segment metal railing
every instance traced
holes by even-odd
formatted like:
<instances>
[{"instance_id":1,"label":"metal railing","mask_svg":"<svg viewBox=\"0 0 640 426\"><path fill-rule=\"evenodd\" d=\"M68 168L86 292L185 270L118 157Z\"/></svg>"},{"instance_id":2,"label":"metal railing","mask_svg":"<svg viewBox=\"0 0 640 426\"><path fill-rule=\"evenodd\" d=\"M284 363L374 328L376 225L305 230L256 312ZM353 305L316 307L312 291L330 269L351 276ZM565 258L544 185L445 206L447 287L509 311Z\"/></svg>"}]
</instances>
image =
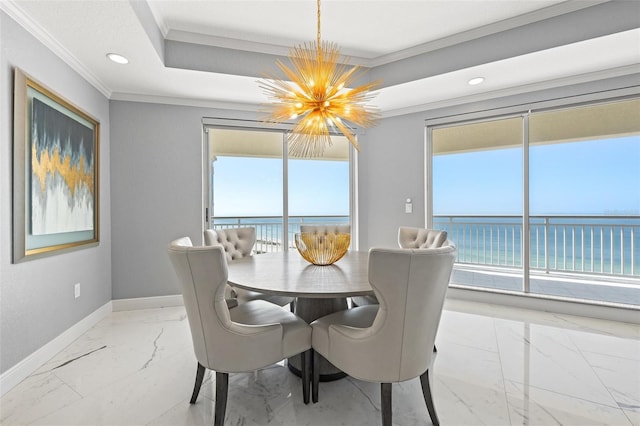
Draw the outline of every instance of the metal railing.
<instances>
[{"instance_id":1,"label":"metal railing","mask_svg":"<svg viewBox=\"0 0 640 426\"><path fill-rule=\"evenodd\" d=\"M282 217L274 216L234 217L222 217L216 216L211 218L212 228L219 229L245 227L254 227L256 230L256 240L255 253L261 253L277 252L283 250L283 222ZM288 238L287 244L289 248L295 247L294 234L300 232L300 226L306 224L312 225L315 224L349 224L349 216L335 215L327 215L323 216L289 216L287 232Z\"/></svg>"},{"instance_id":2,"label":"metal railing","mask_svg":"<svg viewBox=\"0 0 640 426\"><path fill-rule=\"evenodd\" d=\"M545 272L570 272L632 277L640 277L640 216L562 216L531 216L529 225L530 231L530 269ZM478 216L466 215L434 215L434 227L448 231L448 237L458 245L458 263L463 264L517 268L522 267L522 217L513 215ZM212 217L212 227L216 229L250 226L256 228L257 240L256 253L278 252L282 250L283 222L280 216L257 216L253 217ZM299 232L301 224L349 224L349 216L291 216L288 225L288 247L294 247L294 233Z\"/></svg>"},{"instance_id":3,"label":"metal railing","mask_svg":"<svg viewBox=\"0 0 640 426\"><path fill-rule=\"evenodd\" d=\"M548 272L571 272L601 274L619 276L640 276L640 256L637 249L640 245L640 216L530 216L529 228L530 242L530 269ZM509 267L522 267L522 216L462 216L434 215L434 227L448 231L449 238L457 243L458 249L457 263Z\"/></svg>"}]
</instances>

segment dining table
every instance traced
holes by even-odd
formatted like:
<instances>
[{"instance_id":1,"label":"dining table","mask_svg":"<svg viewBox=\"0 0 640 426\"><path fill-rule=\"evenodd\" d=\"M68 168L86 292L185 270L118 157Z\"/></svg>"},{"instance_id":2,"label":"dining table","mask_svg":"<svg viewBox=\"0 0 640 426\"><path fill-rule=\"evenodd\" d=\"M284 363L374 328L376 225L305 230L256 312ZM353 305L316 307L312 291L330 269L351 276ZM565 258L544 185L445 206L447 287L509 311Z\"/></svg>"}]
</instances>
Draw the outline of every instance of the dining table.
<instances>
[{"instance_id":1,"label":"dining table","mask_svg":"<svg viewBox=\"0 0 640 426\"><path fill-rule=\"evenodd\" d=\"M228 281L230 285L267 294L295 297L295 314L308 323L328 314L349 308L347 297L374 294L368 280L368 251L349 251L339 260L333 264L322 266L309 263L295 250L278 252L259 254L231 261L228 265ZM331 364L325 358L320 359L320 381L330 381L345 377L344 373ZM287 366L294 373L300 376L300 354L288 359Z\"/></svg>"}]
</instances>

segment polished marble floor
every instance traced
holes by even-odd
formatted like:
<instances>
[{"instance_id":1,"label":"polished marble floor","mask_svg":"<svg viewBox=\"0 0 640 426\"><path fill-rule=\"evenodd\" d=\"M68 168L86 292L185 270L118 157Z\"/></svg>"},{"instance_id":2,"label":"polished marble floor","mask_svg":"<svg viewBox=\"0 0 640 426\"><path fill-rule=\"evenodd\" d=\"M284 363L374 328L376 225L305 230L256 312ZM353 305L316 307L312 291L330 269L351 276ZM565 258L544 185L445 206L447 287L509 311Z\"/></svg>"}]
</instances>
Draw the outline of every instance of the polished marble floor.
<instances>
[{"instance_id":1,"label":"polished marble floor","mask_svg":"<svg viewBox=\"0 0 640 426\"><path fill-rule=\"evenodd\" d=\"M524 310L448 299L443 315L437 341L438 353L433 367L435 404L442 425L640 425L640 327L635 325ZM196 405L189 405L196 365L184 308L179 307L113 313L94 327L0 399L0 425L210 425L213 421L214 386L209 372ZM380 425L379 385L348 378L320 385L320 403L305 406L302 402L300 380L281 363L257 372L231 375L226 425L260 425ZM393 385L393 424L398 425L429 425L429 417L421 395L419 379Z\"/></svg>"}]
</instances>

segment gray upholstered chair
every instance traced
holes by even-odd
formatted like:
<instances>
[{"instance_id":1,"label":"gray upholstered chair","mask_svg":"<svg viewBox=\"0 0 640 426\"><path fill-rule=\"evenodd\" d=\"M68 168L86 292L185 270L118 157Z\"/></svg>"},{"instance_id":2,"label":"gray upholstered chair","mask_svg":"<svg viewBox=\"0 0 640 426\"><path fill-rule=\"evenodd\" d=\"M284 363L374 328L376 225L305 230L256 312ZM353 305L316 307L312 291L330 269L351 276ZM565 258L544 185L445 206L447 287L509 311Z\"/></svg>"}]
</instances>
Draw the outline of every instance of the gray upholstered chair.
<instances>
[{"instance_id":1,"label":"gray upholstered chair","mask_svg":"<svg viewBox=\"0 0 640 426\"><path fill-rule=\"evenodd\" d=\"M420 377L424 399L433 424L439 424L432 398L430 381L433 355L432 351L457 250L452 244L440 248L428 249L371 249L369 256L369 281L381 304L362 306L330 314L313 322L312 345L314 349L314 367L312 382L312 398L315 403L318 398L318 380L315 362L318 352L335 366L356 379L381 383L382 425L391 425L391 383L404 381Z\"/></svg>"},{"instance_id":2,"label":"gray upholstered chair","mask_svg":"<svg viewBox=\"0 0 640 426\"><path fill-rule=\"evenodd\" d=\"M443 246L447 238L447 232L442 230L400 226L398 232L398 243L401 248L435 248Z\"/></svg>"},{"instance_id":3,"label":"gray upholstered chair","mask_svg":"<svg viewBox=\"0 0 640 426\"><path fill-rule=\"evenodd\" d=\"M305 232L322 233L326 234L331 233L350 233L351 231L350 225L300 225L300 232Z\"/></svg>"},{"instance_id":4,"label":"gray upholstered chair","mask_svg":"<svg viewBox=\"0 0 640 426\"><path fill-rule=\"evenodd\" d=\"M228 262L241 258L252 255L254 246L256 241L256 230L252 227L243 227L239 228L231 228L214 230L208 229L204 231L204 239L205 245L209 246L219 244L224 248L226 256ZM226 292L227 299L231 298L235 299L240 303L244 303L253 300L264 300L282 306L289 304L292 312L294 311L295 299L291 297L273 295L269 295L255 291L229 286Z\"/></svg>"},{"instance_id":5,"label":"gray upholstered chair","mask_svg":"<svg viewBox=\"0 0 640 426\"><path fill-rule=\"evenodd\" d=\"M447 232L440 230L400 226L398 232L398 243L400 248L417 248L421 249L428 248L435 248L443 246L447 238ZM353 306L361 306L374 304L378 304L378 301L374 295L366 295L351 298Z\"/></svg>"},{"instance_id":6,"label":"gray upholstered chair","mask_svg":"<svg viewBox=\"0 0 640 426\"><path fill-rule=\"evenodd\" d=\"M190 403L195 403L201 387L206 367L216 372L215 425L223 425L227 401L229 373L253 371L270 365L302 352L303 398L306 404L309 400L311 327L288 310L262 300L249 301L230 310L225 302L224 294L228 276L227 263L224 250L220 245L194 247L187 236L170 243L168 251L171 262L180 282L197 362L196 380Z\"/></svg>"}]
</instances>

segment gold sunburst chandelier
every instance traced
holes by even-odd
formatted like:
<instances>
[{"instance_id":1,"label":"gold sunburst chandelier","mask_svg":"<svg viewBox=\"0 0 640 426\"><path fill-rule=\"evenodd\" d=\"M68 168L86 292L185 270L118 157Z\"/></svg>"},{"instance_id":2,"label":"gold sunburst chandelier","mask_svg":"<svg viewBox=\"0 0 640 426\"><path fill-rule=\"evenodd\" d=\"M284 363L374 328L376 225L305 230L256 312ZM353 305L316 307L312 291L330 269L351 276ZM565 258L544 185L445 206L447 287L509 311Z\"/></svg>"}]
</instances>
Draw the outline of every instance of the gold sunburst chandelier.
<instances>
[{"instance_id":1,"label":"gold sunburst chandelier","mask_svg":"<svg viewBox=\"0 0 640 426\"><path fill-rule=\"evenodd\" d=\"M259 85L273 102L269 106L269 117L264 121L279 123L296 120L294 129L289 135L289 155L296 157L316 157L322 155L326 146L331 146L331 133L341 132L358 151L359 146L353 131L353 126L369 127L375 124L379 114L368 103L374 95L370 92L380 84L379 80L354 87L350 86L363 76L364 71L359 65L349 68L347 60L339 64L340 52L338 45L330 42L321 42L320 0L317 0L317 40L294 47L289 53L292 68L278 60L275 65L285 74L287 81L268 73Z\"/></svg>"}]
</instances>

